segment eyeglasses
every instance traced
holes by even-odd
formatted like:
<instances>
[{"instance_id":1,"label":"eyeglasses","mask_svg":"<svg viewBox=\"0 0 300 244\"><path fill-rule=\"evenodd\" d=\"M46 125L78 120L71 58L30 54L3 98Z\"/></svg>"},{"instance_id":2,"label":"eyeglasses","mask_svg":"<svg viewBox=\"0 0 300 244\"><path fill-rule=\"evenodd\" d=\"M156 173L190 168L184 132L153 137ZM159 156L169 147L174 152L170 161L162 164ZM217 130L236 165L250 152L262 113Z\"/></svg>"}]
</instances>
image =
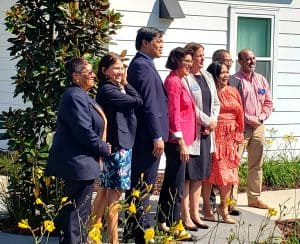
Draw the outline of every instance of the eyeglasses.
<instances>
[{"instance_id":1,"label":"eyeglasses","mask_svg":"<svg viewBox=\"0 0 300 244\"><path fill-rule=\"evenodd\" d=\"M233 62L233 60L231 59L224 59L224 63L227 64L232 64Z\"/></svg>"},{"instance_id":2,"label":"eyeglasses","mask_svg":"<svg viewBox=\"0 0 300 244\"><path fill-rule=\"evenodd\" d=\"M91 70L89 71L81 71L76 73L80 73L87 74L89 76L91 76L95 73Z\"/></svg>"}]
</instances>

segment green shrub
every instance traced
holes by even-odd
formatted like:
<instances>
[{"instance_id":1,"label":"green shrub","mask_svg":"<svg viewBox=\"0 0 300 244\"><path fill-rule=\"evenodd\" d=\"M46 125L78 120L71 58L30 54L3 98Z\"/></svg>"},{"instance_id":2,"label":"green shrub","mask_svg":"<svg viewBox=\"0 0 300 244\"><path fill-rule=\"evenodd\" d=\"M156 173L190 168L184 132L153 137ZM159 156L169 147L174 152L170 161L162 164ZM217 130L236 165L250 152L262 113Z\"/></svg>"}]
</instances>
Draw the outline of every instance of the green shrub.
<instances>
[{"instance_id":1,"label":"green shrub","mask_svg":"<svg viewBox=\"0 0 300 244\"><path fill-rule=\"evenodd\" d=\"M300 161L295 161L269 160L265 160L263 166L263 185L274 189L290 188L294 188L300 185ZM247 171L248 169L247 162L242 162L239 168L239 176L240 178L239 191L242 192L246 191L247 187Z\"/></svg>"}]
</instances>

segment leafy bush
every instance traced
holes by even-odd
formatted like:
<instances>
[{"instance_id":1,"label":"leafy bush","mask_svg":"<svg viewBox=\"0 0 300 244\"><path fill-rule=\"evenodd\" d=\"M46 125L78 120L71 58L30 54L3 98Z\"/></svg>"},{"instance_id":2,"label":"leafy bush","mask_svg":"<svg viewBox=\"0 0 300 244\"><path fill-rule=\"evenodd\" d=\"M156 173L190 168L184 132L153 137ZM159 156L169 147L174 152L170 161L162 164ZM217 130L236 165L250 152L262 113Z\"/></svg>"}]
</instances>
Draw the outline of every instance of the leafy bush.
<instances>
[{"instance_id":1,"label":"leafy bush","mask_svg":"<svg viewBox=\"0 0 300 244\"><path fill-rule=\"evenodd\" d=\"M5 127L9 136L9 149L19 152L16 161L20 169L20 174L9 177L9 203L14 212L10 217L16 221L28 218L33 227L41 222L45 217L43 213L36 208L35 199L40 197L47 203L59 205L61 183L58 179L54 179L44 176L44 172L52 134L55 129L56 121L56 112L60 97L67 85L65 77L64 63L73 56L83 56L93 63L106 53L108 44L116 29L120 28L120 21L121 15L109 9L109 0L96 0L78 1L66 0L36 1L18 0L6 13L6 28L15 36L7 40L12 44L9 48L12 58L17 59L16 68L17 74L12 77L15 85L14 96L21 95L24 101L32 106L25 109L10 110L4 113Z\"/></svg>"},{"instance_id":2,"label":"leafy bush","mask_svg":"<svg viewBox=\"0 0 300 244\"><path fill-rule=\"evenodd\" d=\"M293 188L300 186L300 161L293 161L271 160L265 160L263 166L263 186L274 188L272 189ZM243 162L240 166L239 171L240 182L239 187L240 192L246 191L247 187L247 168L248 170L247 162Z\"/></svg>"}]
</instances>

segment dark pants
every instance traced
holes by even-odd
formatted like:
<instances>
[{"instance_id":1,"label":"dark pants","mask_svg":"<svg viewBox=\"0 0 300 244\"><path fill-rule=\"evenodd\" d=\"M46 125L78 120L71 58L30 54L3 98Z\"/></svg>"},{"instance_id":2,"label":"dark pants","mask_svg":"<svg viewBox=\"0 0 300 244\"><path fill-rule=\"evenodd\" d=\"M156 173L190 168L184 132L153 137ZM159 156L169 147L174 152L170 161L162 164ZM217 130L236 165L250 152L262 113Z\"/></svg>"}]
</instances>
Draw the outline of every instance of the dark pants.
<instances>
[{"instance_id":1,"label":"dark pants","mask_svg":"<svg viewBox=\"0 0 300 244\"><path fill-rule=\"evenodd\" d=\"M147 183L148 185L152 184L154 186L156 179L160 158L157 158L152 155L153 143L146 145L137 143L133 149L132 160L131 170L132 168L131 177L131 189L137 188L143 191L143 189L140 189L139 183L141 178L141 174L143 173L143 182ZM143 229L146 229L150 227L150 218L149 214L145 210L150 203L149 199L151 194L147 194L149 195L136 204L138 209L135 218L131 218L126 215L127 222L124 231L124 240L129 239L133 237L135 239L135 243L145 243L144 237L144 233ZM126 198L129 204L131 201L131 190L126 192ZM138 221L139 225L135 222ZM143 227L142 230L139 226Z\"/></svg>"},{"instance_id":2,"label":"dark pants","mask_svg":"<svg viewBox=\"0 0 300 244\"><path fill-rule=\"evenodd\" d=\"M91 211L91 204L92 192L94 184L94 180L78 181L71 181L65 180L64 188L63 190L64 196L68 196L68 200L72 202L72 204L68 204L62 208L60 215L61 231L60 239L59 243L64 244L73 244L86 243L87 239L86 227L87 227Z\"/></svg>"},{"instance_id":3,"label":"dark pants","mask_svg":"<svg viewBox=\"0 0 300 244\"><path fill-rule=\"evenodd\" d=\"M180 160L180 155L178 147L178 144L172 143L166 143L165 147L166 161L166 166L164 178L159 198L158 207L158 222L162 223L166 222L170 226L174 223L179 221L180 217L181 205L183 196L185 176L186 164Z\"/></svg>"}]
</instances>

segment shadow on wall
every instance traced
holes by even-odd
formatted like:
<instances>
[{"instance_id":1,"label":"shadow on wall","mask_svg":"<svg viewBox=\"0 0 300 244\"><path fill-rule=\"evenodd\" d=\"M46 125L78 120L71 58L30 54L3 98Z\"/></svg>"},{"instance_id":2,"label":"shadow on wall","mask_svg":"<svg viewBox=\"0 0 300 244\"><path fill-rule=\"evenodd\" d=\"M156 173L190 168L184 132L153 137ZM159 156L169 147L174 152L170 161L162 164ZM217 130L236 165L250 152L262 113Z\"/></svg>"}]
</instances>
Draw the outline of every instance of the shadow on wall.
<instances>
[{"instance_id":1,"label":"shadow on wall","mask_svg":"<svg viewBox=\"0 0 300 244\"><path fill-rule=\"evenodd\" d=\"M251 2L264 3L268 3L283 4L292 4L290 3L294 0L231 0L233 1L246 2Z\"/></svg>"}]
</instances>

